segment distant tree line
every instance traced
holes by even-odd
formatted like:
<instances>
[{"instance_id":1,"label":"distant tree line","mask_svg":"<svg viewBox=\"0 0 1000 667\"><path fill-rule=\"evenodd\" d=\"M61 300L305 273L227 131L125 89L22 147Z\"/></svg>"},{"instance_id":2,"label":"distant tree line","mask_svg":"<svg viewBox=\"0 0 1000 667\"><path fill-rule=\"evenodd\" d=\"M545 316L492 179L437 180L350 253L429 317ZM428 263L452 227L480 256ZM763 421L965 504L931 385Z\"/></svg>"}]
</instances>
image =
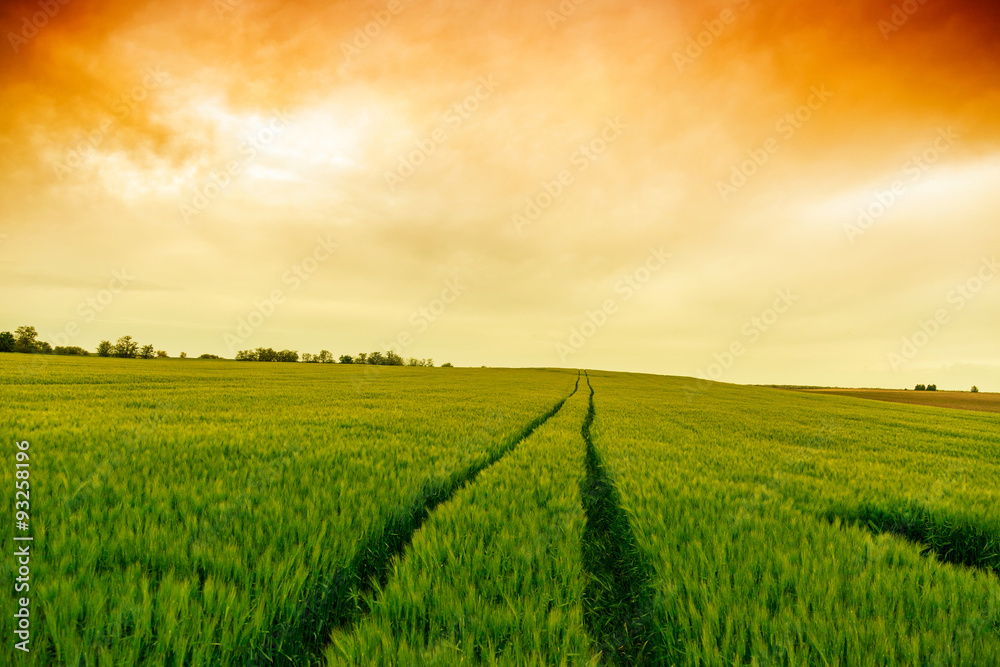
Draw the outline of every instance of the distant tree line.
<instances>
[{"instance_id":1,"label":"distant tree line","mask_svg":"<svg viewBox=\"0 0 1000 667\"><path fill-rule=\"evenodd\" d=\"M915 387L915 391L937 391L937 385L935 384L923 385L925 384L917 384ZM970 391L972 393L979 393L979 389L978 386L973 386Z\"/></svg>"},{"instance_id":2,"label":"distant tree line","mask_svg":"<svg viewBox=\"0 0 1000 667\"><path fill-rule=\"evenodd\" d=\"M32 354L48 354L89 356L89 351L76 346L59 346L53 347L47 342L38 340L38 334L34 326L22 326L17 328L13 334L8 331L0 332L0 352L8 352Z\"/></svg>"},{"instance_id":3,"label":"distant tree line","mask_svg":"<svg viewBox=\"0 0 1000 667\"><path fill-rule=\"evenodd\" d=\"M155 357L168 357L165 351L156 351L153 345L149 344L140 347L139 343L127 335L122 337L114 344L106 340L100 342L97 349L98 356L105 357L132 358L151 359Z\"/></svg>"},{"instance_id":4,"label":"distant tree line","mask_svg":"<svg viewBox=\"0 0 1000 667\"><path fill-rule=\"evenodd\" d=\"M236 361L282 362L296 362L300 359L298 352L289 350L276 351L270 348L258 348L254 350L241 351L236 354Z\"/></svg>"},{"instance_id":5,"label":"distant tree line","mask_svg":"<svg viewBox=\"0 0 1000 667\"><path fill-rule=\"evenodd\" d=\"M13 334L7 331L0 333L0 352L89 356L90 352L80 346L59 346L53 347L47 342L38 340L36 327L24 325L17 328ZM156 357L165 359L169 355L163 350L158 351L150 344L141 346L130 336L123 336L114 344L107 340L101 341L96 350L97 355L103 357L135 358L150 359ZM214 355L203 355L202 358L220 358ZM186 354L182 352L180 358L186 358Z\"/></svg>"},{"instance_id":6,"label":"distant tree line","mask_svg":"<svg viewBox=\"0 0 1000 667\"><path fill-rule=\"evenodd\" d=\"M65 353L71 354L75 352L62 352L70 348L54 348L47 342L39 341L36 329L31 326L22 326L17 328L13 334L8 331L0 332L0 352L9 352L33 354L54 354L58 349L60 354Z\"/></svg>"},{"instance_id":7,"label":"distant tree line","mask_svg":"<svg viewBox=\"0 0 1000 667\"><path fill-rule=\"evenodd\" d=\"M318 354L304 353L300 356L297 351L289 350L276 351L271 348L240 351L236 356L236 361L326 363L361 364L380 366L434 367L433 359L404 358L394 351L362 353L355 355L342 355L337 359L327 350L321 350ZM20 326L13 332L0 332L0 352L89 356L90 352L78 346L57 346L53 348L49 343L38 340L37 330L32 326ZM151 344L141 345L130 336L121 336L115 343L102 339L96 349L97 356L105 357L151 359L169 357L166 351L158 350ZM220 359L224 358L213 354L201 354L198 359ZM179 358L186 359L188 354L181 352ZM452 367L451 363L445 363L441 367Z\"/></svg>"},{"instance_id":8,"label":"distant tree line","mask_svg":"<svg viewBox=\"0 0 1000 667\"><path fill-rule=\"evenodd\" d=\"M382 352L360 353L356 355L342 355L337 359L327 350L321 350L318 354L304 353L300 356L297 351L285 350L279 352L269 348L258 348L254 350L246 350L238 352L236 356L236 361L283 362L297 362L331 364L337 363L344 364L358 364L384 366L400 366L433 367L434 363L433 359L404 358L394 351ZM444 367L451 367L451 364L444 364Z\"/></svg>"}]
</instances>

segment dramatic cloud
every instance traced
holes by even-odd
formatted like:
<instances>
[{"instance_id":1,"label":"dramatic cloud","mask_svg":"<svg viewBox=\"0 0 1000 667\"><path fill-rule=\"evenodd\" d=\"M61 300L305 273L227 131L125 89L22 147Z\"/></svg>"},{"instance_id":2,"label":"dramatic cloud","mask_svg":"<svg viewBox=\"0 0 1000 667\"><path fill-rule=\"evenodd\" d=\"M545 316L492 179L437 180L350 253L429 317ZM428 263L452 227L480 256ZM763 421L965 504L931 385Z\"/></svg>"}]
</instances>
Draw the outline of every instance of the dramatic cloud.
<instances>
[{"instance_id":1,"label":"dramatic cloud","mask_svg":"<svg viewBox=\"0 0 1000 667\"><path fill-rule=\"evenodd\" d=\"M93 348L99 340L127 333L173 352L234 354L234 344L354 352L395 344L403 354L462 364L583 366L718 377L727 381L902 386L925 380L946 386L1000 390L1000 356L993 341L1000 322L1000 282L984 268L999 253L1000 103L1000 9L995 3L924 1L834 3L749 0L702 2L529 1L502 5L439 0L118 2L38 0L5 4L0 14L0 330L31 322L53 343L75 322L72 344ZM98 311L85 305L122 269L136 277ZM943 308L948 322L929 326Z\"/></svg>"}]
</instances>

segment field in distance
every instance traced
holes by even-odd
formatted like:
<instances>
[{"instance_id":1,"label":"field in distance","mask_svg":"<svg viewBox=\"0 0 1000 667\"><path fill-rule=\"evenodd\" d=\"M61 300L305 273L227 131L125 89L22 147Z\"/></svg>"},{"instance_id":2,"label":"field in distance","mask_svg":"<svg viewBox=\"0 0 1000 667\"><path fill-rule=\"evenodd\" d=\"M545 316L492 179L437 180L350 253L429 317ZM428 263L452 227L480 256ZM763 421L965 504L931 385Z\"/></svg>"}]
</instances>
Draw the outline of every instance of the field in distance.
<instances>
[{"instance_id":1,"label":"field in distance","mask_svg":"<svg viewBox=\"0 0 1000 667\"><path fill-rule=\"evenodd\" d=\"M929 391L865 389L814 388L800 389L812 393L844 396L889 402L976 411L1000 413L1000 393L977 393L953 391Z\"/></svg>"},{"instance_id":2,"label":"field in distance","mask_svg":"<svg viewBox=\"0 0 1000 667\"><path fill-rule=\"evenodd\" d=\"M0 354L0 428L9 442L30 441L30 513L27 532L5 521L0 540L30 533L31 653L14 650L13 624L4 620L0 664L47 665L840 665L989 665L1000 655L1000 416L982 412L940 410L814 393L706 383L686 378L563 369L462 369L85 358ZM9 516L14 516L14 465L3 471ZM16 579L16 560L0 558L0 575ZM16 601L7 595L0 615L13 620Z\"/></svg>"}]
</instances>

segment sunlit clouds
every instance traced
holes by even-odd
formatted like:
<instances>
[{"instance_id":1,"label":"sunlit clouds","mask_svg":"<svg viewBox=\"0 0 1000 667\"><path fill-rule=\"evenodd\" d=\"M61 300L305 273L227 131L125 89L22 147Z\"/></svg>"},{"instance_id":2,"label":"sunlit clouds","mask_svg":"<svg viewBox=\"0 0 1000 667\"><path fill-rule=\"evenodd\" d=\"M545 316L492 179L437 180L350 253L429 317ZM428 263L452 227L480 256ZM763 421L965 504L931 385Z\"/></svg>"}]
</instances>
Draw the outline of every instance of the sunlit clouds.
<instances>
[{"instance_id":1,"label":"sunlit clouds","mask_svg":"<svg viewBox=\"0 0 1000 667\"><path fill-rule=\"evenodd\" d=\"M908 386L923 381L943 388L1000 390L1000 280L991 280L916 353L894 367L892 357L1000 247L1000 136L999 11L992 3L896 2L523 2L504 5L447 1L303 2L97 2L5 3L0 52L0 259L1 331L32 323L50 341L122 267L136 278L68 343L94 349L100 340L127 334L172 353L235 355L234 345L354 353L395 344L401 354L464 365L575 366L707 376L735 382ZM239 321L283 284L283 276L328 237L338 246L282 304L232 343ZM655 251L670 256L627 301L614 289ZM418 332L411 320L457 279L466 287ZM781 290L795 302L751 341L744 325L768 310ZM736 341L746 347L721 374L712 369Z\"/></svg>"}]
</instances>

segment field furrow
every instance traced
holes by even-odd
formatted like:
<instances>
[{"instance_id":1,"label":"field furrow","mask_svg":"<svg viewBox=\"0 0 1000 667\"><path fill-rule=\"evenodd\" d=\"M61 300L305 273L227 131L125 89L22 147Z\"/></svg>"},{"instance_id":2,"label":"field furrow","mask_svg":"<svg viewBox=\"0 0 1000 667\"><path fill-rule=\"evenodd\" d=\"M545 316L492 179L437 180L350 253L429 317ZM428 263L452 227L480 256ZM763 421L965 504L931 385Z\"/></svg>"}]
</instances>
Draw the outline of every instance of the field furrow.
<instances>
[{"instance_id":1,"label":"field furrow","mask_svg":"<svg viewBox=\"0 0 1000 667\"><path fill-rule=\"evenodd\" d=\"M52 358L30 378L9 371L10 355L0 355L0 428L13 440L30 442L31 544L32 651L21 656L8 641L0 651L0 664L96 666L113 665L577 665L778 666L1000 665L1000 422L997 415L644 375L536 369L357 368L350 365L271 365L200 361ZM14 558L0 561L0 575L15 579ZM11 545L16 530L8 521L0 537Z\"/></svg>"},{"instance_id":2,"label":"field furrow","mask_svg":"<svg viewBox=\"0 0 1000 667\"><path fill-rule=\"evenodd\" d=\"M582 437L586 447L586 461L587 475L581 484L581 497L587 519L582 538L583 565L588 575L588 583L584 592L584 617L587 629L602 653L603 661L608 664L636 665L649 664L657 652L652 645L660 638L651 628L653 613L648 563L638 548L626 515L620 505L620 497L604 469L591 437L591 427L595 416L594 391L588 375L588 410L581 428Z\"/></svg>"},{"instance_id":3,"label":"field furrow","mask_svg":"<svg viewBox=\"0 0 1000 667\"><path fill-rule=\"evenodd\" d=\"M350 632L336 632L327 653L330 664L381 665L439 665L462 664L557 665L584 664L598 660L583 624L583 598L586 579L580 551L585 519L578 492L586 476L584 446L580 429L589 406L582 390L568 400L561 411L432 514L402 556L393 562L393 576L385 586L370 596L371 614Z\"/></svg>"},{"instance_id":4,"label":"field furrow","mask_svg":"<svg viewBox=\"0 0 1000 667\"><path fill-rule=\"evenodd\" d=\"M877 504L863 504L850 507L830 507L823 516L828 520L867 530L875 534L888 534L897 536L919 545L924 554L952 564L989 571L1000 577L1000 530L996 523L973 517L945 508L930 509L914 502L894 503L890 501Z\"/></svg>"},{"instance_id":5,"label":"field furrow","mask_svg":"<svg viewBox=\"0 0 1000 667\"><path fill-rule=\"evenodd\" d=\"M356 612L346 595L392 549L385 528L408 525L430 499L511 447L538 418L572 391L577 372L389 368L372 375L365 367L249 365L207 361L170 361L138 367L129 360L55 358L30 384L3 370L11 355L0 355L0 403L17 407L0 411L0 428L12 438L31 440L32 528L35 537L31 592L37 611L31 651L18 664L123 665L145 664L240 665L279 660L308 665L338 619ZM0 663L13 663L12 643L0 649ZM0 562L0 573L10 578L12 558ZM3 539L10 545L13 527L6 522Z\"/></svg>"},{"instance_id":6,"label":"field furrow","mask_svg":"<svg viewBox=\"0 0 1000 667\"><path fill-rule=\"evenodd\" d=\"M934 430L911 408L870 403L866 413L841 408L836 399L783 394L773 390L718 386L690 400L686 380L590 373L596 391L593 441L620 496L639 548L652 567L654 621L661 640L653 644L658 664L697 665L765 664L782 665L995 665L1000 651L1000 583L991 571L954 566L922 555L922 548L906 540L825 518L825 512L870 507L895 508L887 516L908 517L912 524L929 521L939 531L928 539L959 540L964 529L988 534L998 515L996 475L997 418L985 414L940 412ZM917 505L932 508L932 520L904 510ZM968 552L993 544L982 540L968 545Z\"/></svg>"},{"instance_id":7,"label":"field furrow","mask_svg":"<svg viewBox=\"0 0 1000 667\"><path fill-rule=\"evenodd\" d=\"M418 498L410 508L392 518L384 527L358 546L355 556L347 567L336 573L330 584L313 593L319 613L304 615L299 624L288 629L272 630L272 636L281 636L276 645L301 644L301 648L293 659L273 649L263 652L276 664L301 664L303 654L310 660L318 660L327 636L335 629L347 629L359 621L369 610L370 595L377 588L386 585L390 575L392 561L401 555L411 542L414 534L424 523L437 506L449 500L462 488L516 447L560 410L567 400L578 392L579 378L571 394L557 403L491 452L489 456L456 473Z\"/></svg>"}]
</instances>

